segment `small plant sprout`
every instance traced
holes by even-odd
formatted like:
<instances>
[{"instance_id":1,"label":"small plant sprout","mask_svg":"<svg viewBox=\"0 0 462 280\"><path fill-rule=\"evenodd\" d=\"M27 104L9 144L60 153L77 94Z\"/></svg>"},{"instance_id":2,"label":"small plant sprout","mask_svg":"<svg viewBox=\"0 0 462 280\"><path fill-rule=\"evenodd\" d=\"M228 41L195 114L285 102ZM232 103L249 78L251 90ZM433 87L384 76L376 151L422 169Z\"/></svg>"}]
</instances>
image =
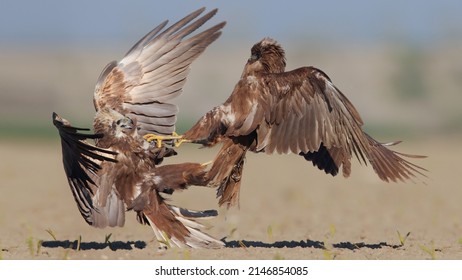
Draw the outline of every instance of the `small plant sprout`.
<instances>
[{"instance_id":1,"label":"small plant sprout","mask_svg":"<svg viewBox=\"0 0 462 280\"><path fill-rule=\"evenodd\" d=\"M167 248L171 248L170 239L165 232L161 232L162 236L163 236L163 240L158 240L160 239L156 240L161 244L162 244Z\"/></svg>"},{"instance_id":2,"label":"small plant sprout","mask_svg":"<svg viewBox=\"0 0 462 280\"><path fill-rule=\"evenodd\" d=\"M26 239L26 243L29 250L30 255L33 256L34 254L34 241L32 236L30 236Z\"/></svg>"},{"instance_id":3,"label":"small plant sprout","mask_svg":"<svg viewBox=\"0 0 462 280\"><path fill-rule=\"evenodd\" d=\"M46 229L48 230L45 230L53 239L55 242L57 240L56 236L52 230L50 229Z\"/></svg>"},{"instance_id":4,"label":"small plant sprout","mask_svg":"<svg viewBox=\"0 0 462 280\"><path fill-rule=\"evenodd\" d=\"M105 235L105 239L104 244L110 244L110 239L112 235L112 233L111 233L107 235Z\"/></svg>"},{"instance_id":5,"label":"small plant sprout","mask_svg":"<svg viewBox=\"0 0 462 280\"><path fill-rule=\"evenodd\" d=\"M401 235L401 234L398 230L397 232L400 244L400 247L404 246L406 241L409 236L410 236L411 232L409 232L405 235Z\"/></svg>"},{"instance_id":6,"label":"small plant sprout","mask_svg":"<svg viewBox=\"0 0 462 280\"><path fill-rule=\"evenodd\" d=\"M80 251L81 247L81 243L82 237L80 234L78 238L75 242L76 242L76 246L75 250L78 251Z\"/></svg>"},{"instance_id":7,"label":"small plant sprout","mask_svg":"<svg viewBox=\"0 0 462 280\"><path fill-rule=\"evenodd\" d=\"M436 260L436 251L439 251L435 248L433 240L431 243L431 247L428 247L424 245L419 245L420 248L431 257L432 260Z\"/></svg>"},{"instance_id":8,"label":"small plant sprout","mask_svg":"<svg viewBox=\"0 0 462 280\"><path fill-rule=\"evenodd\" d=\"M182 255L184 256L182 256L184 260L190 260L191 258L191 251L189 249L185 249L182 251Z\"/></svg>"},{"instance_id":9,"label":"small plant sprout","mask_svg":"<svg viewBox=\"0 0 462 280\"><path fill-rule=\"evenodd\" d=\"M322 249L324 258L326 260L333 260L336 256L333 252L333 246L328 242L329 238L329 237L327 234L326 237L323 243L323 247L325 247Z\"/></svg>"},{"instance_id":10,"label":"small plant sprout","mask_svg":"<svg viewBox=\"0 0 462 280\"><path fill-rule=\"evenodd\" d=\"M233 227L230 231L229 235L228 236L228 237L232 237L237 230L237 227Z\"/></svg>"},{"instance_id":11,"label":"small plant sprout","mask_svg":"<svg viewBox=\"0 0 462 280\"><path fill-rule=\"evenodd\" d=\"M336 228L334 224L331 224L329 228L330 237L333 238L336 232Z\"/></svg>"},{"instance_id":12,"label":"small plant sprout","mask_svg":"<svg viewBox=\"0 0 462 280\"><path fill-rule=\"evenodd\" d=\"M323 247L323 251L324 259L328 260L332 260L335 259L336 255L337 254L333 253L333 246L328 242L330 238L333 238L336 232L336 228L335 225L331 224L329 227L329 233L325 235L325 239L323 243L324 249Z\"/></svg>"},{"instance_id":13,"label":"small plant sprout","mask_svg":"<svg viewBox=\"0 0 462 280\"><path fill-rule=\"evenodd\" d=\"M276 253L273 257L274 260L285 260L285 259L280 253Z\"/></svg>"},{"instance_id":14,"label":"small plant sprout","mask_svg":"<svg viewBox=\"0 0 462 280\"><path fill-rule=\"evenodd\" d=\"M68 260L69 259L69 255L70 249L65 249L64 252L62 259L64 260Z\"/></svg>"},{"instance_id":15,"label":"small plant sprout","mask_svg":"<svg viewBox=\"0 0 462 280\"><path fill-rule=\"evenodd\" d=\"M41 251L43 240L39 240L37 241L36 250L36 255L39 255Z\"/></svg>"},{"instance_id":16,"label":"small plant sprout","mask_svg":"<svg viewBox=\"0 0 462 280\"><path fill-rule=\"evenodd\" d=\"M323 248L323 255L325 260L334 260L335 256L330 249L325 248L324 250Z\"/></svg>"},{"instance_id":17,"label":"small plant sprout","mask_svg":"<svg viewBox=\"0 0 462 280\"><path fill-rule=\"evenodd\" d=\"M31 256L36 256L40 254L43 241L44 240L38 240L35 244L35 241L33 237L31 236L26 239L26 244L28 248L29 252Z\"/></svg>"},{"instance_id":18,"label":"small plant sprout","mask_svg":"<svg viewBox=\"0 0 462 280\"><path fill-rule=\"evenodd\" d=\"M267 230L267 232L268 240L271 241L273 240L273 229L271 225L268 225Z\"/></svg>"}]
</instances>

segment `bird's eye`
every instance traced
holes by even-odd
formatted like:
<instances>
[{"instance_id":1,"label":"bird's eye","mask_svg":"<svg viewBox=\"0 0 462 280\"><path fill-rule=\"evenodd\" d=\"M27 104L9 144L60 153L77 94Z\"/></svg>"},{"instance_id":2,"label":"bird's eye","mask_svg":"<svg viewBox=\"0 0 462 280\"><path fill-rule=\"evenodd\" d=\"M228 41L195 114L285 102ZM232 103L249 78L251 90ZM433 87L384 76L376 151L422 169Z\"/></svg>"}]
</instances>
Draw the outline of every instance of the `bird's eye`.
<instances>
[{"instance_id":1,"label":"bird's eye","mask_svg":"<svg viewBox=\"0 0 462 280\"><path fill-rule=\"evenodd\" d=\"M121 121L121 119L120 119L115 122L117 123L115 124L120 125Z\"/></svg>"},{"instance_id":2,"label":"bird's eye","mask_svg":"<svg viewBox=\"0 0 462 280\"><path fill-rule=\"evenodd\" d=\"M250 58L249 59L250 61L254 61L258 60L261 56L260 53L252 53Z\"/></svg>"}]
</instances>

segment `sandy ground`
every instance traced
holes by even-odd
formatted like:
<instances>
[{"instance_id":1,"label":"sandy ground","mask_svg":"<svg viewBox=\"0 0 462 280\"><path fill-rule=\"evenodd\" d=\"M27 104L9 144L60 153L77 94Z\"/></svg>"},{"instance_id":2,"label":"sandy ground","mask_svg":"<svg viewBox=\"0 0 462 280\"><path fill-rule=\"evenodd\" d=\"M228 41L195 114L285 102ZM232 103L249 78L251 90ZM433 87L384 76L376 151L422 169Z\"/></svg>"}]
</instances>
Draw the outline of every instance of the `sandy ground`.
<instances>
[{"instance_id":1,"label":"sandy ground","mask_svg":"<svg viewBox=\"0 0 462 280\"><path fill-rule=\"evenodd\" d=\"M391 184L381 183L369 167L354 165L350 179L326 176L297 156L283 156L249 155L246 162L239 209L219 209L219 217L206 221L209 234L226 240L227 248L215 250L173 249L161 252L157 250L158 245L150 228L137 224L134 213L128 213L125 228L93 229L86 224L79 214L67 184L61 162L60 146L58 142L0 142L0 259L462 259L462 190L459 173L459 162L462 151L461 136L438 138L415 141L409 140L398 147L401 152L429 155L428 159L417 161L431 172L425 182ZM195 187L182 193L174 194L172 203L195 209L216 209L215 190ZM183 147L174 161L209 161L213 156L213 150L200 150L193 147ZM80 239L80 250L74 249Z\"/></svg>"}]
</instances>

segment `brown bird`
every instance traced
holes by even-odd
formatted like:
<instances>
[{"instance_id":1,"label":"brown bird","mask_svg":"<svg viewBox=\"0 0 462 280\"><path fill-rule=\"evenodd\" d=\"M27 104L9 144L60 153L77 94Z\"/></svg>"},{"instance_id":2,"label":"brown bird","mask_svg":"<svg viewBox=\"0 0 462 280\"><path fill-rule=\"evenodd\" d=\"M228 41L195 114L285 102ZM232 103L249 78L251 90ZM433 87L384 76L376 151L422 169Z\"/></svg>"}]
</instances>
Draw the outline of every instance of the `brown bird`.
<instances>
[{"instance_id":1,"label":"brown bird","mask_svg":"<svg viewBox=\"0 0 462 280\"><path fill-rule=\"evenodd\" d=\"M217 196L220 197L219 204L233 205L238 202L241 179L246 151L285 154L293 153L301 156L326 173L335 176L341 167L344 178L351 174L351 159L353 155L364 164L370 163L377 174L383 181L405 181L419 174L423 175L424 169L403 158L419 158L423 156L406 155L391 150L387 147L400 142L383 144L376 141L361 129L363 122L358 112L353 105L324 72L313 67L304 67L286 72L285 52L274 39L266 38L251 47L251 55L246 64L242 74L231 95L224 103L208 112L190 129L184 133L181 140L212 146L222 141L223 145L206 176L210 186L218 187Z\"/></svg>"},{"instance_id":2,"label":"brown bird","mask_svg":"<svg viewBox=\"0 0 462 280\"><path fill-rule=\"evenodd\" d=\"M94 122L94 134L84 134L78 130L89 130L74 127L66 120L53 113L53 123L57 128L61 137L64 167L71 189L79 210L87 223L95 227L124 226L126 210L134 210L137 214L137 220L151 226L160 242L180 246L184 244L191 247L222 247L223 243L201 232L202 225L195 221L196 219L217 216L217 211L192 211L167 204L161 193L170 194L174 191L184 189L190 185L204 185L205 166L198 163L187 163L158 166L164 158L177 154L173 149L162 145L152 145L142 137L148 133L158 135L171 135L175 129L177 106L171 103L172 99L180 94L188 73L190 65L207 47L219 37L225 21L195 35L190 35L216 14L216 9L198 18L204 8L192 13L164 30L167 20L155 28L134 45L121 61L109 63L102 72L97 82L94 94L94 104L96 111ZM95 144L88 143L87 139L94 139Z\"/></svg>"}]
</instances>

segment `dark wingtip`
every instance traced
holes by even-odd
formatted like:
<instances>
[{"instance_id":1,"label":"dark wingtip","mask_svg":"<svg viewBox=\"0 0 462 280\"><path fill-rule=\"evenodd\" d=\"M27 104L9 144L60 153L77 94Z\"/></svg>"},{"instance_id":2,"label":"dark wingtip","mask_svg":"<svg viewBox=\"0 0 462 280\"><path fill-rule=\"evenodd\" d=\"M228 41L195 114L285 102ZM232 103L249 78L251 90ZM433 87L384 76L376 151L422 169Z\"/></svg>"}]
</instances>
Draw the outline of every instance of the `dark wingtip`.
<instances>
[{"instance_id":1,"label":"dark wingtip","mask_svg":"<svg viewBox=\"0 0 462 280\"><path fill-rule=\"evenodd\" d=\"M53 112L52 115L52 120L55 121L62 121L62 118L55 112Z\"/></svg>"},{"instance_id":2,"label":"dark wingtip","mask_svg":"<svg viewBox=\"0 0 462 280\"><path fill-rule=\"evenodd\" d=\"M63 125L63 121L61 117L55 112L53 112L52 115L52 119L53 123L56 127L61 126Z\"/></svg>"}]
</instances>

